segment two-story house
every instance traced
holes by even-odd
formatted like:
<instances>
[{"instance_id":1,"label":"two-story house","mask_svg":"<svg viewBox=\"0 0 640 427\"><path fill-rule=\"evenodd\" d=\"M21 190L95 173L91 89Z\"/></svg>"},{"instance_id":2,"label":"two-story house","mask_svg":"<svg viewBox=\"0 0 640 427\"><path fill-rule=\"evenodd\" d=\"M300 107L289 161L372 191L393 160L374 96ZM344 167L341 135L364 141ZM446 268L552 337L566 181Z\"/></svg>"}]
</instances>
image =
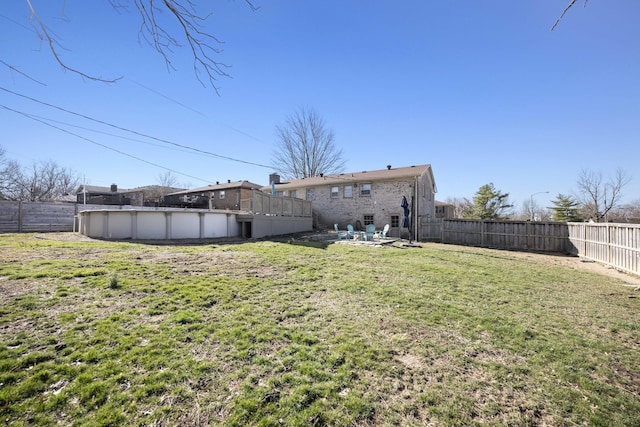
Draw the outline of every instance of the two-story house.
<instances>
[{"instance_id":1,"label":"two-story house","mask_svg":"<svg viewBox=\"0 0 640 427\"><path fill-rule=\"evenodd\" d=\"M369 224L373 224L380 230L387 223L391 226L390 235L400 236L403 213L401 205L402 197L406 197L410 204L412 223L411 237L419 240L419 228L414 225L423 218L430 220L435 218L435 194L437 190L431 165L423 165L395 168L388 165L386 169L378 170L326 175L281 181L279 175L275 174L270 175L270 185L261 189L266 192L275 192L277 196L294 197L312 201L313 211L319 225L325 228L333 228L333 224L337 224L342 230L350 223L357 229L362 229Z\"/></svg>"},{"instance_id":2,"label":"two-story house","mask_svg":"<svg viewBox=\"0 0 640 427\"><path fill-rule=\"evenodd\" d=\"M216 184L198 188L175 192L168 194L164 197L164 206L230 210L237 210L241 209L241 200L251 200L252 190L260 190L261 186L245 180L233 182L229 180L225 183L216 182Z\"/></svg>"}]
</instances>

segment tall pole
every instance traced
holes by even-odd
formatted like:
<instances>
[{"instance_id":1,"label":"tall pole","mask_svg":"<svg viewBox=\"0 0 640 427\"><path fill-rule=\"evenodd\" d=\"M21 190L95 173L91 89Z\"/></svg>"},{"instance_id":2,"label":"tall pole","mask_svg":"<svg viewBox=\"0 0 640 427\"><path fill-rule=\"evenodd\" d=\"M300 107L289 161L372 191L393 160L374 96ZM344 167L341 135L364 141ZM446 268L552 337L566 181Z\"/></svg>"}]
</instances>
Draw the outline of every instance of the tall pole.
<instances>
[{"instance_id":1,"label":"tall pole","mask_svg":"<svg viewBox=\"0 0 640 427\"><path fill-rule=\"evenodd\" d=\"M550 192L548 191L540 191L542 192L538 192L531 194L530 199L530 207L529 205L530 211L530 221L534 221L535 220L534 216L533 201L533 196L540 194L547 194Z\"/></svg>"}]
</instances>

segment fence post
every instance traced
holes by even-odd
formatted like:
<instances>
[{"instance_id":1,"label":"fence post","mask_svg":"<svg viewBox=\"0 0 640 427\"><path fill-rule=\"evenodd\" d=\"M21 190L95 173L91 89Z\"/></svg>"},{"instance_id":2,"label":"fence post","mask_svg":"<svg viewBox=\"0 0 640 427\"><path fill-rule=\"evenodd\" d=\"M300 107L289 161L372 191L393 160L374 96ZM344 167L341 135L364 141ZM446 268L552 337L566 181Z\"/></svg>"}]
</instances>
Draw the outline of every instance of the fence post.
<instances>
[{"instance_id":1,"label":"fence post","mask_svg":"<svg viewBox=\"0 0 640 427\"><path fill-rule=\"evenodd\" d=\"M23 202L21 201L19 201L18 220L18 232L20 232L21 233L23 229Z\"/></svg>"},{"instance_id":2,"label":"fence post","mask_svg":"<svg viewBox=\"0 0 640 427\"><path fill-rule=\"evenodd\" d=\"M606 236L607 258L606 260L607 264L611 265L611 236L610 223L606 223Z\"/></svg>"}]
</instances>

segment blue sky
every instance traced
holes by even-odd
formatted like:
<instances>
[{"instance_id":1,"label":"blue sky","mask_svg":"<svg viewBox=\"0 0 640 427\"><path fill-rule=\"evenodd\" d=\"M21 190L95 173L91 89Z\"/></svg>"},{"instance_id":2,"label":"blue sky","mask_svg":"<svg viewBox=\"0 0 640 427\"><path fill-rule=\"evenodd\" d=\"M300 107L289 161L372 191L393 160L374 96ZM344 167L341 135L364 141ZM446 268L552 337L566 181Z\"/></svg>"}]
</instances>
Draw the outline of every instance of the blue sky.
<instances>
[{"instance_id":1,"label":"blue sky","mask_svg":"<svg viewBox=\"0 0 640 427\"><path fill-rule=\"evenodd\" d=\"M441 201L453 197L472 197L481 185L492 182L519 207L535 193L536 204L548 206L557 193L573 194L581 170L601 172L605 178L621 167L633 178L624 190L624 203L640 198L640 1L629 0L577 2L553 32L549 30L569 0L405 1L253 1L260 9L254 12L241 0L211 3L198 0L202 13L212 11L205 28L225 43L217 60L229 64L231 77L218 80L219 94L197 82L188 49L176 50L171 59L176 70L168 70L162 58L138 37L139 17L135 9L116 12L106 2L31 0L61 46L58 51L68 65L105 78L124 77L113 85L91 81L61 68L30 25L27 1L7 2L0 13L0 59L38 81L31 80L0 63L0 87L15 93L0 90L0 105L39 118L55 128L0 106L0 142L9 157L24 165L50 159L77 172L91 185L130 187L157 184L164 167L172 169L179 183L195 187L226 180L247 180L267 186L277 126L300 106L314 108L336 134L336 145L344 151L347 172L432 163ZM196 154L159 141L128 134L16 95L21 95L147 135L241 161Z\"/></svg>"}]
</instances>

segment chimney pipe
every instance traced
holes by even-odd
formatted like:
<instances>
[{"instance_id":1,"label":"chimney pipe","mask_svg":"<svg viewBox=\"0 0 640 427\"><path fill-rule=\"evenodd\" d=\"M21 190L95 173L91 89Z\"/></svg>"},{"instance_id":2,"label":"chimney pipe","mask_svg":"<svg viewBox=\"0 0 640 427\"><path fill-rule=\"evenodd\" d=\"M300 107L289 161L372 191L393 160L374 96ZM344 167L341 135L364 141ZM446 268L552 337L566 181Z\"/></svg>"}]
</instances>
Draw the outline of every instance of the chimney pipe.
<instances>
[{"instance_id":1,"label":"chimney pipe","mask_svg":"<svg viewBox=\"0 0 640 427\"><path fill-rule=\"evenodd\" d=\"M281 184L280 183L280 175L276 173L273 173L269 175L269 183Z\"/></svg>"},{"instance_id":2,"label":"chimney pipe","mask_svg":"<svg viewBox=\"0 0 640 427\"><path fill-rule=\"evenodd\" d=\"M388 165L386 166L388 171L389 170L391 169L391 165Z\"/></svg>"}]
</instances>

